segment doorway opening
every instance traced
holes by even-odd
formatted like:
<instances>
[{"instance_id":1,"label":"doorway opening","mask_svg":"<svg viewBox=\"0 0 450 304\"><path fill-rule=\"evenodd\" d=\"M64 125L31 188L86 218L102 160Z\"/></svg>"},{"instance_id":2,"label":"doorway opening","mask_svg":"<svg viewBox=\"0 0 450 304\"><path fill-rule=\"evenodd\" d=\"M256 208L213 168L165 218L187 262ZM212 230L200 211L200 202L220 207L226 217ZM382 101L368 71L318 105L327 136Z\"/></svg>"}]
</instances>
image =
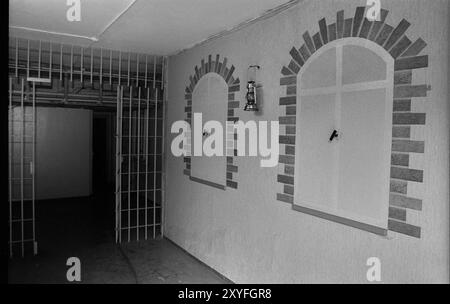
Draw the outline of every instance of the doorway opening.
<instances>
[{"instance_id":1,"label":"doorway opening","mask_svg":"<svg viewBox=\"0 0 450 304\"><path fill-rule=\"evenodd\" d=\"M100 226L101 230L108 231L112 237L114 229L114 145L115 113L106 111L94 111L93 115L92 132L92 192L91 197L93 204L93 212L96 219L96 223Z\"/></svg>"}]
</instances>

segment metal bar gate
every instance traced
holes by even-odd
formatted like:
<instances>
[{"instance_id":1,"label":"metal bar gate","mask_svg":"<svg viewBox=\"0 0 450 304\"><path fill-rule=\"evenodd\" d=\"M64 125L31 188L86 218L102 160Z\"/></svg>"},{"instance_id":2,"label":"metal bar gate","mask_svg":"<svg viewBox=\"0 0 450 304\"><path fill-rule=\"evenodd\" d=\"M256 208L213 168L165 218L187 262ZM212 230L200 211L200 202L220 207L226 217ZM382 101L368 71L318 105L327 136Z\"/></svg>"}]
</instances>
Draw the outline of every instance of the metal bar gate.
<instances>
[{"instance_id":1,"label":"metal bar gate","mask_svg":"<svg viewBox=\"0 0 450 304\"><path fill-rule=\"evenodd\" d=\"M54 106L117 106L116 137L116 224L115 229L117 242L154 238L163 235L162 219L164 194L163 174L164 100L165 73L166 63L165 58L160 56L90 48L23 39L11 37L9 45L9 169L9 256L25 256L29 251L37 255L37 247L35 223L36 104L50 104ZM73 89L67 93L66 81ZM87 89L82 95L76 92ZM38 85L43 79L46 85Z\"/></svg>"},{"instance_id":2,"label":"metal bar gate","mask_svg":"<svg viewBox=\"0 0 450 304\"><path fill-rule=\"evenodd\" d=\"M36 130L36 117L35 82L28 82L23 78L9 77L9 96L8 135L9 163L8 173L9 193L9 257L19 256L23 257L28 254L37 254L37 247L35 225L35 182Z\"/></svg>"},{"instance_id":3,"label":"metal bar gate","mask_svg":"<svg viewBox=\"0 0 450 304\"><path fill-rule=\"evenodd\" d=\"M161 88L147 88L128 86L118 86L117 93L116 150L116 243L145 240L162 236L162 190L163 134L163 101Z\"/></svg>"}]
</instances>

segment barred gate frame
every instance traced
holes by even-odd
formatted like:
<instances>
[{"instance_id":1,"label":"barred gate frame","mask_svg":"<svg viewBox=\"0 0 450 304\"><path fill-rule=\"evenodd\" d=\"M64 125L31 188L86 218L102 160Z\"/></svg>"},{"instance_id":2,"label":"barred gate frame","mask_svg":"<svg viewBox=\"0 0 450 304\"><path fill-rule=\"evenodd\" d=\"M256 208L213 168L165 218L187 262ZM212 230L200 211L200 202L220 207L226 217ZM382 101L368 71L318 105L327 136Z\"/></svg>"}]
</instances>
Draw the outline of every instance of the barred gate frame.
<instances>
[{"instance_id":1,"label":"barred gate frame","mask_svg":"<svg viewBox=\"0 0 450 304\"><path fill-rule=\"evenodd\" d=\"M9 258L19 256L24 257L31 252L33 255L37 255L38 245L36 240L35 219L35 167L36 145L36 83L31 79L26 79L23 77L9 77L9 104L8 127L8 162L9 222ZM19 156L14 152L19 145ZM15 186L19 184L20 191L16 191ZM16 176L17 171L21 172ZM27 149L27 145L32 147Z\"/></svg>"},{"instance_id":2,"label":"barred gate frame","mask_svg":"<svg viewBox=\"0 0 450 304\"><path fill-rule=\"evenodd\" d=\"M163 215L163 158L164 152L163 145L163 113L163 95L160 88L147 88L128 86L117 86L116 128L116 167L115 214L115 238L117 243L143 240L154 239L163 235L162 219Z\"/></svg>"}]
</instances>

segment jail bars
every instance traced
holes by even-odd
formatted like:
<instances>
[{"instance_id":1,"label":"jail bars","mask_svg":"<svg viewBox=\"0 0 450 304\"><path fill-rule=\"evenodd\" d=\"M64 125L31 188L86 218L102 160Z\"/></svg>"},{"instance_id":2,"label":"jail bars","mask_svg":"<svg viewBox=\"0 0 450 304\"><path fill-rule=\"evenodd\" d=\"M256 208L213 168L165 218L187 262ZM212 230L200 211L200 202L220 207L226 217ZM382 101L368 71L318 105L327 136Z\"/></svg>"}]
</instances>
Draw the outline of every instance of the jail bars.
<instances>
[{"instance_id":1,"label":"jail bars","mask_svg":"<svg viewBox=\"0 0 450 304\"><path fill-rule=\"evenodd\" d=\"M62 100L62 86L65 81L69 82L69 94L82 90L86 91L79 100L74 96L70 96L73 102L91 101L98 102L98 94L88 94L92 89L96 90L100 88L103 95L102 101L115 108L116 94L116 86L121 85L140 87L163 88L162 79L164 58L160 56L111 50L100 48L61 44L51 42L10 37L9 46L9 75L16 77L30 77L51 79L51 86L38 88L36 99L38 103L44 99L53 101Z\"/></svg>"},{"instance_id":2,"label":"jail bars","mask_svg":"<svg viewBox=\"0 0 450 304\"><path fill-rule=\"evenodd\" d=\"M161 91L158 87L154 88L146 87L122 86L117 88L116 158L116 243L143 240L160 237L162 232L162 192L163 118L163 101L161 97Z\"/></svg>"},{"instance_id":3,"label":"jail bars","mask_svg":"<svg viewBox=\"0 0 450 304\"><path fill-rule=\"evenodd\" d=\"M36 133L35 129L36 121L36 104L35 95L36 87L34 82L26 82L24 78L16 78L11 77L9 80L9 104L8 127L9 138L8 143L9 156L8 158L9 166L8 170L9 229L9 257L19 256L23 257L29 254L37 254L37 246L35 228L35 177ZM25 104L26 100L29 106Z\"/></svg>"},{"instance_id":4,"label":"jail bars","mask_svg":"<svg viewBox=\"0 0 450 304\"><path fill-rule=\"evenodd\" d=\"M116 110L116 232L117 242L155 238L162 234L163 176L163 114L165 58L161 56L111 50L10 37L9 46L9 136L9 246L11 256L25 256L29 248L32 252L37 253L37 238L35 228L35 175L39 176L35 171L36 122L35 118L36 106L44 105L70 107L110 107ZM27 80L38 78L45 80L36 85Z\"/></svg>"}]
</instances>

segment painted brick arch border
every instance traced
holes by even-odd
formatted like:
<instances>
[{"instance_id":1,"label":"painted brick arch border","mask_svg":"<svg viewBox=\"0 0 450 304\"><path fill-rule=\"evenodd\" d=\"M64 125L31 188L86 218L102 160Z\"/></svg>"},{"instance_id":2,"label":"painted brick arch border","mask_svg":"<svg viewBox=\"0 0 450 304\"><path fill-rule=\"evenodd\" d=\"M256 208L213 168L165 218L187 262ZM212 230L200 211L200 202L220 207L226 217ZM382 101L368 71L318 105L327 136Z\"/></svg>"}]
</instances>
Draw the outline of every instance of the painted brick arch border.
<instances>
[{"instance_id":1,"label":"painted brick arch border","mask_svg":"<svg viewBox=\"0 0 450 304\"><path fill-rule=\"evenodd\" d=\"M291 60L288 65L283 67L281 71L280 85L286 87L284 96L279 98L279 105L283 107L284 116L279 117L279 124L285 126L285 133L279 136L280 152L279 163L285 173L277 175L277 181L283 185L283 193L277 193L277 201L293 204L294 198L294 177L296 124L297 75L305 63L320 47L334 40L350 37L357 37L370 40L382 46L395 59L394 70L394 89L393 112L392 147L391 161L388 230L419 238L421 234L421 228L407 223L407 210L422 211L422 199L407 197L407 187L409 182L423 183L423 171L408 167L411 153L424 153L424 141L411 140L411 126L420 125L425 125L425 113L411 113L411 98L420 97L427 97L430 86L426 84L412 84L412 76L413 70L428 67L428 55L419 55L427 45L420 37L413 43L405 34L411 23L404 19L395 27L385 23L388 12L385 8L381 10L381 20L372 22L365 18L365 7L357 7L353 18L345 19L343 10L337 12L335 23L327 25L325 17L318 21L319 31L311 37L308 30L302 35L304 42L299 48L293 47L290 51Z\"/></svg>"},{"instance_id":2,"label":"painted brick arch border","mask_svg":"<svg viewBox=\"0 0 450 304\"><path fill-rule=\"evenodd\" d=\"M229 69L227 65L228 58L224 57L222 62L220 62L220 55L217 53L215 60L212 60L212 55L209 55L207 62L202 58L200 67L196 66L194 67L195 73L189 77L190 83L185 89L185 95L186 105L185 109L186 117L185 121L191 123L192 113L192 94L196 85L202 77L208 73L213 72L219 75L224 79L228 86L228 98L227 121L237 122L239 119L234 110L239 108L239 101L235 94L240 91L240 82L239 78L234 79L233 74L236 68L232 65ZM235 148L237 138L233 131L233 145L230 149L227 144L226 186L237 190L238 184L234 179L235 174L238 172L238 167L235 163L234 159L237 155ZM184 157L185 167L184 174L190 177L191 180L201 181L191 177L191 157ZM203 181L204 184L214 186L214 183L210 183L207 181Z\"/></svg>"}]
</instances>

